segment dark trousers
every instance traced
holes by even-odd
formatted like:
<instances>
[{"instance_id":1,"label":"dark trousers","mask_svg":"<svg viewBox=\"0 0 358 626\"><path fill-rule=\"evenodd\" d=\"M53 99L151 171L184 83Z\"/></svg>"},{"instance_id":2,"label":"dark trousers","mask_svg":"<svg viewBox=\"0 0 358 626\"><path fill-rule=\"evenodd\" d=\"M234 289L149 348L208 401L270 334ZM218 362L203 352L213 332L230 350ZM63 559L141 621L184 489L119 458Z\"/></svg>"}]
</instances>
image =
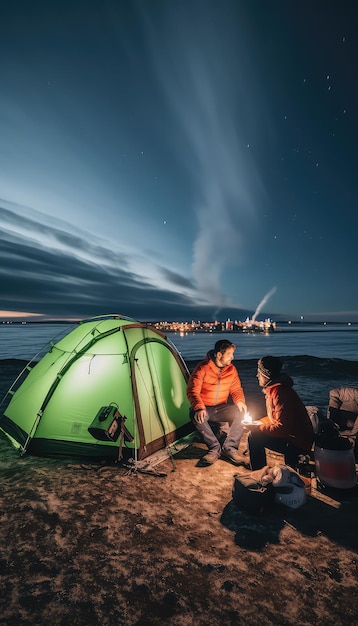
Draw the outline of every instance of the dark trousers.
<instances>
[{"instance_id":1,"label":"dark trousers","mask_svg":"<svg viewBox=\"0 0 358 626\"><path fill-rule=\"evenodd\" d=\"M248 439L248 445L252 470L260 469L267 464L265 448L284 454L285 464L295 469L298 464L298 459L299 455L308 453L298 448L286 438L275 438L259 430L255 431L250 431Z\"/></svg>"},{"instance_id":2,"label":"dark trousers","mask_svg":"<svg viewBox=\"0 0 358 626\"><path fill-rule=\"evenodd\" d=\"M219 405L205 407L207 413L204 422L199 424L193 419L195 412L192 408L190 411L190 416L194 424L197 431L201 436L204 442L210 450L214 450L220 453L221 449L220 443L210 424L219 424L228 423L229 428L226 427L227 436L223 445L223 450L227 451L238 448L243 432L243 427L241 423L244 415L239 410L236 405L223 403Z\"/></svg>"}]
</instances>

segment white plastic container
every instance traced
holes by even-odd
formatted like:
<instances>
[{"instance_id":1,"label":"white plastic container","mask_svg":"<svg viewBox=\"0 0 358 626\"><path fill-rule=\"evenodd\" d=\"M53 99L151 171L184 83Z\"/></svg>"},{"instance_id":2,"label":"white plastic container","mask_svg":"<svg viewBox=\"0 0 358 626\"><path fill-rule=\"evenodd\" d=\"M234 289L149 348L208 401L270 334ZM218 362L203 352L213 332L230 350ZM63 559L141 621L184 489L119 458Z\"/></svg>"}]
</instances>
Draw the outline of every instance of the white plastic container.
<instances>
[{"instance_id":1,"label":"white plastic container","mask_svg":"<svg viewBox=\"0 0 358 626\"><path fill-rule=\"evenodd\" d=\"M353 448L345 450L330 450L315 446L314 454L316 470L316 474L319 479L324 485L340 489L347 489L354 488L357 484L357 478L354 453Z\"/></svg>"}]
</instances>

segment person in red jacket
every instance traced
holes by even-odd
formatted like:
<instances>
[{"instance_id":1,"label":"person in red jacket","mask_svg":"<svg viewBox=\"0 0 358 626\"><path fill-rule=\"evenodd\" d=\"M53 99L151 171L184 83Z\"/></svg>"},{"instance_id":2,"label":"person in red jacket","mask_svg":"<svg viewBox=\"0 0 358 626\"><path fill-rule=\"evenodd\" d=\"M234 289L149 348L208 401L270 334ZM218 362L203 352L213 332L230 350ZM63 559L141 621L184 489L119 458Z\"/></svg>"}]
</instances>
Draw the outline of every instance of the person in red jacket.
<instances>
[{"instance_id":1,"label":"person in red jacket","mask_svg":"<svg viewBox=\"0 0 358 626\"><path fill-rule=\"evenodd\" d=\"M258 360L258 381L265 395L267 416L261 418L261 422L256 431L256 427L249 433L248 442L251 466L252 470L259 469L266 465L266 457L265 448L284 454L286 464L293 468L297 467L299 455L310 453L314 438L313 426L303 403L293 388L293 380L287 374L281 373L282 362L278 357L266 356Z\"/></svg>"},{"instance_id":2,"label":"person in red jacket","mask_svg":"<svg viewBox=\"0 0 358 626\"><path fill-rule=\"evenodd\" d=\"M217 461L221 456L236 464L240 464L242 460L238 452L238 447L243 433L242 418L247 410L244 393L236 367L232 363L236 346L227 340L220 340L215 343L214 349L208 352L206 359L197 365L190 376L187 387L187 395L191 405L190 415L197 430L210 450L201 460L205 465L210 465ZM224 423L228 425L227 437L222 445L210 424L223 425Z\"/></svg>"}]
</instances>

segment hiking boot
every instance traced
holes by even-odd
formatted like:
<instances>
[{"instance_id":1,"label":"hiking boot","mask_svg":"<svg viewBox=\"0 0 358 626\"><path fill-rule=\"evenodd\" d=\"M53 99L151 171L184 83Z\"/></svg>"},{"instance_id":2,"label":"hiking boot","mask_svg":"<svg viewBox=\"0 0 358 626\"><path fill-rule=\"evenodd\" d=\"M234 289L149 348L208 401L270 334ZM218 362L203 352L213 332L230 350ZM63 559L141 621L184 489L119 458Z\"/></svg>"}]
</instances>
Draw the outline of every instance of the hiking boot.
<instances>
[{"instance_id":1,"label":"hiking boot","mask_svg":"<svg viewBox=\"0 0 358 626\"><path fill-rule=\"evenodd\" d=\"M232 449L228 450L222 450L222 457L227 460L238 466L241 465L248 467L247 459L242 456L236 449Z\"/></svg>"},{"instance_id":2,"label":"hiking boot","mask_svg":"<svg viewBox=\"0 0 358 626\"><path fill-rule=\"evenodd\" d=\"M220 452L216 450L211 450L203 456L201 460L205 465L211 465L215 463L220 457Z\"/></svg>"}]
</instances>

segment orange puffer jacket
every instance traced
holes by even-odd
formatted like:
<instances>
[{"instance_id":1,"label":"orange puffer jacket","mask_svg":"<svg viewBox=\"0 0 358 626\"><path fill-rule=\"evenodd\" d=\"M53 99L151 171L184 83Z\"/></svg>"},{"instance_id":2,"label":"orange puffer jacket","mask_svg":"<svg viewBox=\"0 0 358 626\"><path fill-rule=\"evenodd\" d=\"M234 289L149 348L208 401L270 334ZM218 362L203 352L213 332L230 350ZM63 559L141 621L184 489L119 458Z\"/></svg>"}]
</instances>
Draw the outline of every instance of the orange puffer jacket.
<instances>
[{"instance_id":1,"label":"orange puffer jacket","mask_svg":"<svg viewBox=\"0 0 358 626\"><path fill-rule=\"evenodd\" d=\"M219 368L212 359L212 352L209 352L205 361L200 362L193 371L189 379L187 387L187 396L191 404L192 408L196 411L203 409L207 406L213 406L227 402L230 396L235 404L240 401L245 402L245 398L241 383L236 367L232 364Z\"/></svg>"},{"instance_id":2,"label":"orange puffer jacket","mask_svg":"<svg viewBox=\"0 0 358 626\"><path fill-rule=\"evenodd\" d=\"M314 439L314 433L311 421L303 403L293 388L293 381L288 375L282 374L279 379L269 386L263 389L266 401L267 416L261 419L262 424L259 429L273 437L282 438L286 438L299 448L308 451L310 450Z\"/></svg>"}]
</instances>

